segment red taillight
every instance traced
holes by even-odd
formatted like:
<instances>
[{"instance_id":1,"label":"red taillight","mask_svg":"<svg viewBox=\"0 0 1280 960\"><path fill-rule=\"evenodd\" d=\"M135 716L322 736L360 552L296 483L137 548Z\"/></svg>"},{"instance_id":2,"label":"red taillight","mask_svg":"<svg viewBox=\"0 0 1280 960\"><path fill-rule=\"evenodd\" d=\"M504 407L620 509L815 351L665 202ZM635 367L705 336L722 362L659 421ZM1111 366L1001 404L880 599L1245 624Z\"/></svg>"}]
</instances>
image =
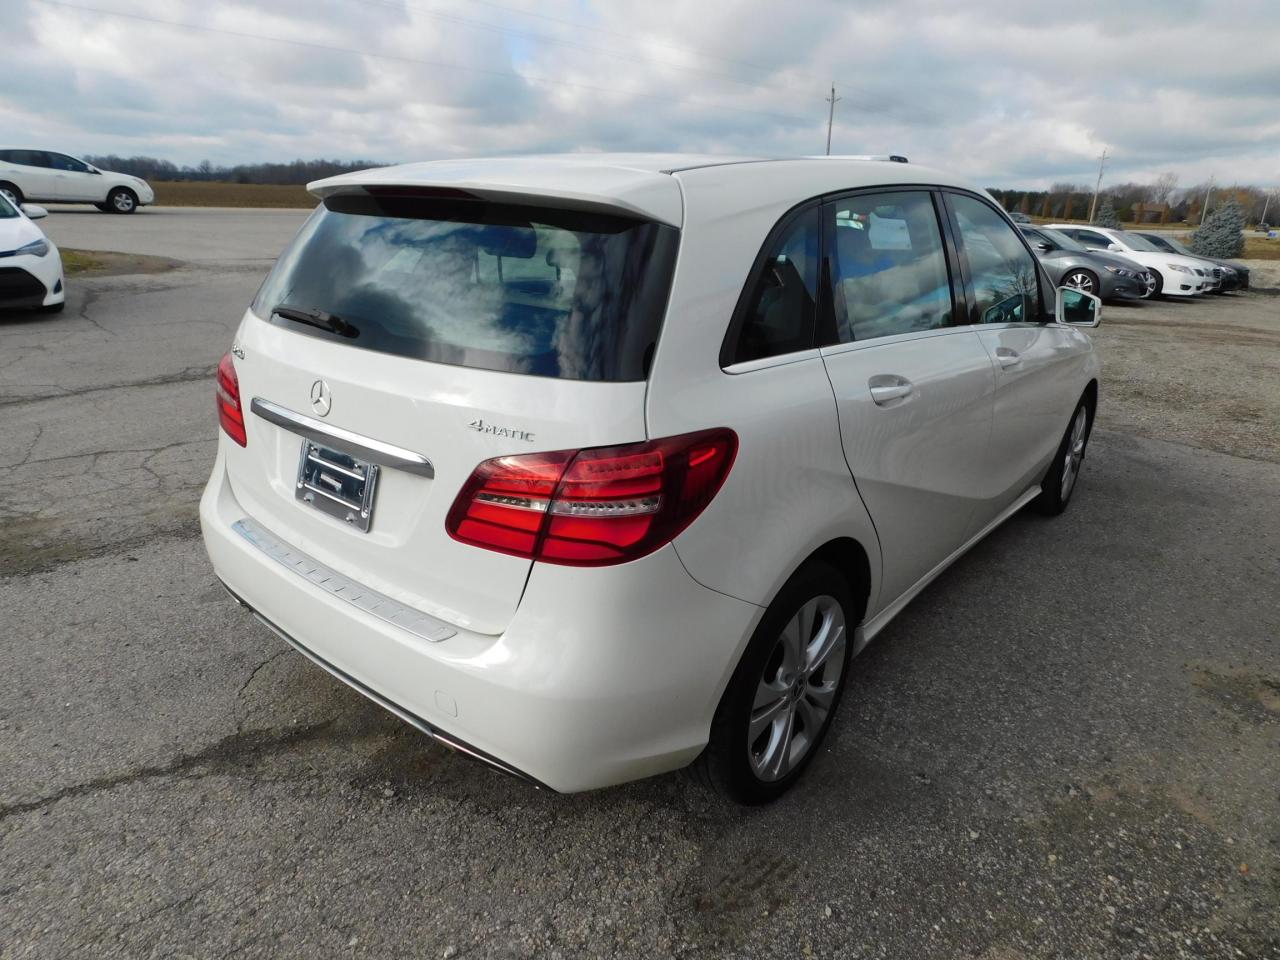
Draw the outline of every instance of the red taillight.
<instances>
[{"instance_id":1,"label":"red taillight","mask_svg":"<svg viewBox=\"0 0 1280 960\"><path fill-rule=\"evenodd\" d=\"M243 411L240 400L239 384L231 353L227 352L218 365L216 380L216 403L220 426L233 441L242 446L247 446L247 441Z\"/></svg>"},{"instance_id":2,"label":"red taillight","mask_svg":"<svg viewBox=\"0 0 1280 960\"><path fill-rule=\"evenodd\" d=\"M731 468L737 449L737 436L729 429L717 429L629 445L503 457L481 463L464 486L449 513L446 524L449 535L462 542L526 558L567 565L593 566L625 562L649 553L673 539L692 522L713 499Z\"/></svg>"}]
</instances>

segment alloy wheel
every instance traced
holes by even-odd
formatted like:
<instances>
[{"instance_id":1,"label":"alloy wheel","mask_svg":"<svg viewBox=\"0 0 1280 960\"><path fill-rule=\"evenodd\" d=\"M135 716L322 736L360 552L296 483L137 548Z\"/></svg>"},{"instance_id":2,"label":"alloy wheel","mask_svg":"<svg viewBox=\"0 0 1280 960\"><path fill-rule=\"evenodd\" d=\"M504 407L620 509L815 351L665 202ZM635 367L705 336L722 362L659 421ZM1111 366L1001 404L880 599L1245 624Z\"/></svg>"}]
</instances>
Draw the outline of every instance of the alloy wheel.
<instances>
[{"instance_id":1,"label":"alloy wheel","mask_svg":"<svg viewBox=\"0 0 1280 960\"><path fill-rule=\"evenodd\" d=\"M1078 410L1073 421L1064 457L1061 485L1060 499L1065 502L1069 497L1078 476L1085 450L1087 419L1087 412L1083 404Z\"/></svg>"},{"instance_id":2,"label":"alloy wheel","mask_svg":"<svg viewBox=\"0 0 1280 960\"><path fill-rule=\"evenodd\" d=\"M0 196L2 196L11 204L16 207L19 206L18 198L13 191L7 188L0 188Z\"/></svg>"},{"instance_id":3,"label":"alloy wheel","mask_svg":"<svg viewBox=\"0 0 1280 960\"><path fill-rule=\"evenodd\" d=\"M821 732L835 702L840 686L845 661L846 625L843 607L833 596L823 594L807 600L784 627L759 679L748 724L747 747L751 769L760 780L773 782L784 777L805 757Z\"/></svg>"},{"instance_id":4,"label":"alloy wheel","mask_svg":"<svg viewBox=\"0 0 1280 960\"><path fill-rule=\"evenodd\" d=\"M125 191L119 191L112 196L112 203L114 207L118 212L125 213L131 212L135 205L135 201L132 195Z\"/></svg>"},{"instance_id":5,"label":"alloy wheel","mask_svg":"<svg viewBox=\"0 0 1280 960\"><path fill-rule=\"evenodd\" d=\"M1083 272L1071 272L1066 279L1066 285L1080 290L1087 293L1094 293L1095 289L1095 283L1092 276Z\"/></svg>"}]
</instances>

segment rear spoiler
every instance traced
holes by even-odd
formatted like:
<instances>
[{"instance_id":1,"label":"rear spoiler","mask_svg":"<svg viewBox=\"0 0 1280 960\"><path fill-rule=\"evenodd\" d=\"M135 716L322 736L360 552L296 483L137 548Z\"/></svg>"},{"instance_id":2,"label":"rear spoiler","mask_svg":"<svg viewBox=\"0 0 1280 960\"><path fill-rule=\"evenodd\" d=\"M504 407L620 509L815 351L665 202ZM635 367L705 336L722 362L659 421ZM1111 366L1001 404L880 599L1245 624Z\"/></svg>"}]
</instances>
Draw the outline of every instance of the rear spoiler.
<instances>
[{"instance_id":1,"label":"rear spoiler","mask_svg":"<svg viewBox=\"0 0 1280 960\"><path fill-rule=\"evenodd\" d=\"M566 171L565 167L530 163L515 172L508 167L487 178L482 165L468 164L465 169L445 161L398 167L377 169L342 175L310 183L306 189L319 199L346 194L384 194L461 199L476 198L503 203L543 206L637 218L678 227L683 226L683 198L676 179L666 174L599 165Z\"/></svg>"}]
</instances>

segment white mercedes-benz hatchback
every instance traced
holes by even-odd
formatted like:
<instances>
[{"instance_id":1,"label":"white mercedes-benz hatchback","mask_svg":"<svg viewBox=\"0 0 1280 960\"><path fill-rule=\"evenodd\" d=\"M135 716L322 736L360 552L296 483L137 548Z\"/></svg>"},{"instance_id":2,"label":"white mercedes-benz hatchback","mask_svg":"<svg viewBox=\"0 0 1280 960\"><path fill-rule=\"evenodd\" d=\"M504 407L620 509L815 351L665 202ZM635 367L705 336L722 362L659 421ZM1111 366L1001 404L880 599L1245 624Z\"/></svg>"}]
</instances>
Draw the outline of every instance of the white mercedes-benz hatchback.
<instances>
[{"instance_id":1,"label":"white mercedes-benz hatchback","mask_svg":"<svg viewBox=\"0 0 1280 960\"><path fill-rule=\"evenodd\" d=\"M555 791L588 790L697 763L703 779L742 803L772 800L801 776L837 711L852 657L943 569L1026 504L1057 514L1072 496L1097 403L1099 362L1086 332L1101 316L1096 298L1050 286L1019 232L985 192L947 175L901 162L848 159L735 160L715 157L582 155L413 164L344 175L310 185L322 202L262 285L217 372L220 447L199 513L213 569L240 603L318 665L440 742Z\"/></svg>"}]
</instances>

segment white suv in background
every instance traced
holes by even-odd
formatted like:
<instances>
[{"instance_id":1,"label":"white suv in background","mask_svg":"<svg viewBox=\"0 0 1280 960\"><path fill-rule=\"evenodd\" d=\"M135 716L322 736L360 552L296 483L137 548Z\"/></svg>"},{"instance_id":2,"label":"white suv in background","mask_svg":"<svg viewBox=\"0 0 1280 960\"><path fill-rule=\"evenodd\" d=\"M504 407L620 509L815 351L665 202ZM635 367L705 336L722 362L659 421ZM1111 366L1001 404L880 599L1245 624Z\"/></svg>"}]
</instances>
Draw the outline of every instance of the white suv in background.
<instances>
[{"instance_id":1,"label":"white suv in background","mask_svg":"<svg viewBox=\"0 0 1280 960\"><path fill-rule=\"evenodd\" d=\"M1151 296L1192 296L1207 292L1216 287L1216 281L1206 273L1206 264L1199 259L1165 251L1138 234L1116 229L1070 224L1047 224L1051 228L1067 235L1091 251L1117 253L1148 268L1156 282Z\"/></svg>"},{"instance_id":2,"label":"white suv in background","mask_svg":"<svg viewBox=\"0 0 1280 960\"><path fill-rule=\"evenodd\" d=\"M132 213L140 206L154 203L154 192L145 180L125 174L101 170L84 161L68 155L45 150L0 148L0 193L19 204L29 201L44 203L92 203L104 212L124 214Z\"/></svg>"},{"instance_id":3,"label":"white suv in background","mask_svg":"<svg viewBox=\"0 0 1280 960\"><path fill-rule=\"evenodd\" d=\"M696 763L706 781L740 802L766 802L790 786L816 754L844 690L850 659L946 566L1026 504L1058 514L1072 496L1097 404L1099 363L1085 328L1098 323L1099 301L1077 290L1053 289L1019 232L987 193L945 174L900 163L828 158L742 162L712 157L586 155L416 164L343 175L310 185L321 202L253 300L217 373L220 446L199 513L213 569L236 599L318 665L440 742L558 792L600 787Z\"/></svg>"}]
</instances>

